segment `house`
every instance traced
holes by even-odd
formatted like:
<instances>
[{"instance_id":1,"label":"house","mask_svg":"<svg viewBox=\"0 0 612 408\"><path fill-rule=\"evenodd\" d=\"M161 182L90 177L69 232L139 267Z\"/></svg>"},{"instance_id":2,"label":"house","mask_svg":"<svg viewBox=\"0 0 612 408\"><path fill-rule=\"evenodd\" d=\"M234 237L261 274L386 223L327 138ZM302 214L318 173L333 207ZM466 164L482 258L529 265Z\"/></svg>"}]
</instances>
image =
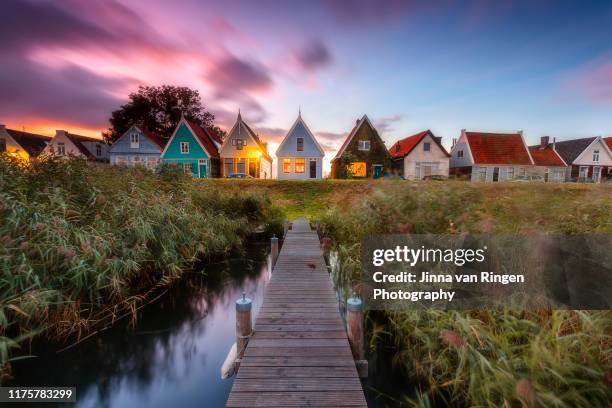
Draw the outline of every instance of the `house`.
<instances>
[{"instance_id":1,"label":"house","mask_svg":"<svg viewBox=\"0 0 612 408\"><path fill-rule=\"evenodd\" d=\"M534 163L534 171L533 173L541 177L544 182L564 182L566 179L566 170L568 167L566 163L556 150L556 143L553 139L553 143L549 143L550 138L547 136L542 136L539 145L531 146L529 148L530 154Z\"/></svg>"},{"instance_id":2,"label":"house","mask_svg":"<svg viewBox=\"0 0 612 408\"><path fill-rule=\"evenodd\" d=\"M345 178L349 177L364 178L378 178L391 170L392 161L389 153L382 139L366 115L358 120L334 158L331 162L331 178Z\"/></svg>"},{"instance_id":3,"label":"house","mask_svg":"<svg viewBox=\"0 0 612 408\"><path fill-rule=\"evenodd\" d=\"M7 153L12 156L27 160L37 157L47 145L52 138L50 137L6 128L4 124L0 124L0 153Z\"/></svg>"},{"instance_id":4,"label":"house","mask_svg":"<svg viewBox=\"0 0 612 408\"><path fill-rule=\"evenodd\" d=\"M610 148L608 140L601 137L589 137L564 141L560 142L556 142L556 149L559 154L568 165L568 170L566 176L570 181L591 182L599 182L603 179L607 179L611 177L612 159L612 152Z\"/></svg>"},{"instance_id":5,"label":"house","mask_svg":"<svg viewBox=\"0 0 612 408\"><path fill-rule=\"evenodd\" d=\"M308 127L302 118L300 112L295 122L279 146L276 152L278 163L278 170L277 168L278 179L284 179L291 180L322 179L322 164L325 153Z\"/></svg>"},{"instance_id":6,"label":"house","mask_svg":"<svg viewBox=\"0 0 612 408\"><path fill-rule=\"evenodd\" d=\"M140 165L154 170L160 162L161 154L165 146L166 142L163 138L139 126L134 125L127 130L121 137L114 142L110 148L110 165L116 165L133 166Z\"/></svg>"},{"instance_id":7,"label":"house","mask_svg":"<svg viewBox=\"0 0 612 408\"><path fill-rule=\"evenodd\" d=\"M436 137L430 130L426 130L397 141L388 151L393 159L394 168L406 179L413 180L420 180L434 176L443 176L448 177L449 173L449 161L450 155L442 145L440 137Z\"/></svg>"},{"instance_id":8,"label":"house","mask_svg":"<svg viewBox=\"0 0 612 408\"><path fill-rule=\"evenodd\" d=\"M527 176L534 168L534 163L523 138L522 131L515 133L491 133L467 131L463 129L459 138L453 145L450 154L450 174L455 176L468 178L472 181L498 181L511 180L517 177Z\"/></svg>"},{"instance_id":9,"label":"house","mask_svg":"<svg viewBox=\"0 0 612 408\"><path fill-rule=\"evenodd\" d=\"M85 158L92 161L109 162L109 147L107 143L101 139L74 134L68 132L64 130L56 130L56 134L49 142L42 152L41 156L50 156L48 155L63 157L72 156Z\"/></svg>"},{"instance_id":10,"label":"house","mask_svg":"<svg viewBox=\"0 0 612 408\"><path fill-rule=\"evenodd\" d=\"M220 154L222 163L221 170L222 177L229 177L235 174L247 174L251 177L265 179L272 178L272 160L267 151L267 144L262 142L259 138L243 120L239 112L235 123L228 134L225 138L220 149Z\"/></svg>"},{"instance_id":11,"label":"house","mask_svg":"<svg viewBox=\"0 0 612 408\"><path fill-rule=\"evenodd\" d=\"M172 135L166 144L161 154L161 159L163 164L175 165L180 167L187 174L197 178L210 178L219 177L220 167L219 150L220 142L217 137L206 129L182 117Z\"/></svg>"}]
</instances>

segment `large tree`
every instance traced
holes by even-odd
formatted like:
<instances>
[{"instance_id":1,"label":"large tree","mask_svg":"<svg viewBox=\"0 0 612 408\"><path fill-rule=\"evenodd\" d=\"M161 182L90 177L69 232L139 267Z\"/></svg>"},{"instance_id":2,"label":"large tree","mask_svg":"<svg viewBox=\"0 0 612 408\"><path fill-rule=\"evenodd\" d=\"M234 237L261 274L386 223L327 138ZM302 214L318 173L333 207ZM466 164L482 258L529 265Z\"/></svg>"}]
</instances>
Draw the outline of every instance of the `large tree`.
<instances>
[{"instance_id":1,"label":"large tree","mask_svg":"<svg viewBox=\"0 0 612 408\"><path fill-rule=\"evenodd\" d=\"M129 102L123 105L117 110L113 111L109 121L111 126L104 135L107 141L111 143L115 141L134 124L141 126L165 138L169 138L180 119L182 113L189 120L214 131L222 137L224 132L213 124L214 115L206 110L202 104L199 92L186 87L163 85L161 86L140 86L137 92L129 94Z\"/></svg>"}]
</instances>

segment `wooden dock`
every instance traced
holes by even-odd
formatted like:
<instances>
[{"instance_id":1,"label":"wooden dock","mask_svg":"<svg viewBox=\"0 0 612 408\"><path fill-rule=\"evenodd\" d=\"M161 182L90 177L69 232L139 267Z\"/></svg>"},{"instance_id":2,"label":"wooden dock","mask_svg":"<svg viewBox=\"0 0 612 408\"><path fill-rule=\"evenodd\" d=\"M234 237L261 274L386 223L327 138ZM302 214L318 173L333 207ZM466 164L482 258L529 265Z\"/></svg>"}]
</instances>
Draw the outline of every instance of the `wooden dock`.
<instances>
[{"instance_id":1,"label":"wooden dock","mask_svg":"<svg viewBox=\"0 0 612 408\"><path fill-rule=\"evenodd\" d=\"M255 323L254 332L246 347L226 407L294 407L298 406L319 407L367 407L366 402L342 319L339 312L336 296L321 253L318 236L305 219L293 221L292 228L287 234L267 288L263 304Z\"/></svg>"}]
</instances>

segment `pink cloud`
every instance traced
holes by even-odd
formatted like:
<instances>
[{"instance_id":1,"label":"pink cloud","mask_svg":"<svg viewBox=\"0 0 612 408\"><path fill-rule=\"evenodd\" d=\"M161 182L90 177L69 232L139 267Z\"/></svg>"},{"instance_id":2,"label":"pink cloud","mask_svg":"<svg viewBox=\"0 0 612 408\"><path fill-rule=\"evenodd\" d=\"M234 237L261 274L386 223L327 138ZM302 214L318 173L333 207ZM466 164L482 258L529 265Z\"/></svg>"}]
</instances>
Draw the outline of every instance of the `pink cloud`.
<instances>
[{"instance_id":1,"label":"pink cloud","mask_svg":"<svg viewBox=\"0 0 612 408\"><path fill-rule=\"evenodd\" d=\"M573 94L577 93L591 102L600 103L608 103L612 102L612 54L607 54L589 63L577 70L567 75L562 79L564 86L569 93Z\"/></svg>"}]
</instances>

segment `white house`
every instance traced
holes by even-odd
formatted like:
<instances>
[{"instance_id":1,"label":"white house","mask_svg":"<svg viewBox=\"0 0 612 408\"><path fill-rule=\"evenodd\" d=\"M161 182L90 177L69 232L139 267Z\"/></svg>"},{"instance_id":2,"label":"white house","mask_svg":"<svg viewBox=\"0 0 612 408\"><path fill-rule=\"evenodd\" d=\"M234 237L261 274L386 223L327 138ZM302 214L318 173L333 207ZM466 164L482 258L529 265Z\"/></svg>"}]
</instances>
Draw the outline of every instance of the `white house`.
<instances>
[{"instance_id":1,"label":"white house","mask_svg":"<svg viewBox=\"0 0 612 408\"><path fill-rule=\"evenodd\" d=\"M449 154L441 143L441 138L435 136L430 130L426 130L398 141L388 150L393 159L395 169L408 180L419 180L426 179L432 176L441 176L448 177L449 173Z\"/></svg>"},{"instance_id":2,"label":"white house","mask_svg":"<svg viewBox=\"0 0 612 408\"><path fill-rule=\"evenodd\" d=\"M42 151L41 156L53 155L58 156L69 156L82 157L91 160L102 161L109 162L109 146L101 139L94 138L80 135L72 134L64 130L56 130L56 134Z\"/></svg>"},{"instance_id":3,"label":"white house","mask_svg":"<svg viewBox=\"0 0 612 408\"><path fill-rule=\"evenodd\" d=\"M300 112L295 122L277 149L276 154L278 161L278 179L293 180L318 180L322 179L322 164L325 153L308 127L302 118Z\"/></svg>"}]
</instances>

